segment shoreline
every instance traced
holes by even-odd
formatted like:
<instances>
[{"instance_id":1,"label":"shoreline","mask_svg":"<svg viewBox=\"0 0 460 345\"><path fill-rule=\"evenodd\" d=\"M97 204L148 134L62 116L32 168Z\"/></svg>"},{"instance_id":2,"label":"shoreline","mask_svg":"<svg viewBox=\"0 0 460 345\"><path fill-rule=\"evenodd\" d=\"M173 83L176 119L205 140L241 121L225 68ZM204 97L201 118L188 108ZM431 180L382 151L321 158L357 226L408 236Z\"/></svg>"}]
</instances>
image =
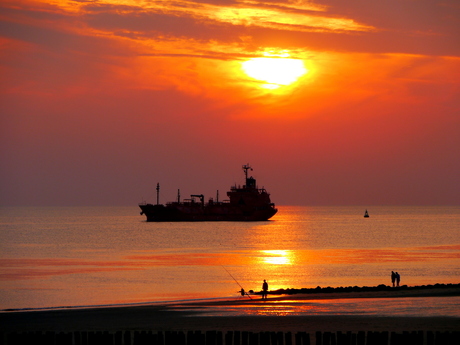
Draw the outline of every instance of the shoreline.
<instances>
[{"instance_id":1,"label":"shoreline","mask_svg":"<svg viewBox=\"0 0 460 345\"><path fill-rule=\"evenodd\" d=\"M203 316L205 311L214 308L227 308L249 305L253 308L258 308L258 303L263 308L276 308L277 302L320 300L377 298L432 297L443 297L460 296L460 284L450 284L441 288L405 288L377 291L361 291L300 293L271 297L275 294L269 294L268 302L274 302L265 306L260 299L224 299L203 301L156 303L141 305L130 305L88 308L28 311L5 311L0 314L0 332L46 331L110 331L133 330L172 331L205 331L209 330L228 331L265 331L302 332L371 331L460 331L460 317L442 316L373 316L356 314L350 315L310 315L307 310L300 315L282 315L278 316L258 315L244 315L228 316L224 314L219 316Z\"/></svg>"},{"instance_id":2,"label":"shoreline","mask_svg":"<svg viewBox=\"0 0 460 345\"><path fill-rule=\"evenodd\" d=\"M437 297L460 296L460 284L435 284L433 285L409 286L405 285L398 287L392 287L385 285L381 285L373 287L363 286L346 287L304 288L297 289L293 288L273 290L267 292L270 301L275 301L301 300L336 299L363 298L388 298L411 297ZM205 305L220 304L218 305L244 303L246 296L256 301L261 297L261 292L252 292L252 289L250 294L246 294L244 298L228 297L220 297L179 300L151 301L130 303L72 306L64 306L33 308L9 308L0 310L0 314L5 313L38 312L65 310L97 309L106 308L118 308L153 307L164 307L174 305Z\"/></svg>"}]
</instances>

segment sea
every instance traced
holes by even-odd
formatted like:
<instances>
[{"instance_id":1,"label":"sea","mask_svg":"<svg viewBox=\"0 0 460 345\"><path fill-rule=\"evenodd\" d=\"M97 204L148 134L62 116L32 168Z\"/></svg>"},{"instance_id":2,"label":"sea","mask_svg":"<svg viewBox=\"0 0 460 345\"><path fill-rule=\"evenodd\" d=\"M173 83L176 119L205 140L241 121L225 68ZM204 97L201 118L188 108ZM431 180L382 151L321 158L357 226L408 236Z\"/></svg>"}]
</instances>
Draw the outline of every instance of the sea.
<instances>
[{"instance_id":1,"label":"sea","mask_svg":"<svg viewBox=\"0 0 460 345\"><path fill-rule=\"evenodd\" d=\"M401 279L400 285L460 284L460 206L441 206L437 207L377 206L367 207L370 218L363 218L365 208L360 206L328 207L279 206L277 214L267 222L146 222L137 206L127 207L0 207L0 311L152 304L176 301L207 301L217 299L241 299L239 289L260 291L263 280L267 280L270 289L391 285L391 271L399 272ZM460 317L460 299L456 297L413 298L397 302L403 315L444 315ZM385 309L395 302L391 300L343 300L317 301L303 307L310 313L345 313L359 310L363 314L385 314ZM289 312L296 312L296 306L285 306Z\"/></svg>"}]
</instances>

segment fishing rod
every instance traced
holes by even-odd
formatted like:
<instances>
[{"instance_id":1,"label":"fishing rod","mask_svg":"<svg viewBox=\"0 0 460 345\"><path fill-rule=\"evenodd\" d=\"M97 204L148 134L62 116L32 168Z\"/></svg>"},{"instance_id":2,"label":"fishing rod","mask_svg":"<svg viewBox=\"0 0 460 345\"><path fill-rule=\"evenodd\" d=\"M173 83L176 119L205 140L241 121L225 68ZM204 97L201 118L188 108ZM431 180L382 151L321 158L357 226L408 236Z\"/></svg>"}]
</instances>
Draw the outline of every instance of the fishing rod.
<instances>
[{"instance_id":1,"label":"fishing rod","mask_svg":"<svg viewBox=\"0 0 460 345\"><path fill-rule=\"evenodd\" d=\"M242 291L240 291L243 296L246 295L247 295L249 299L252 299L248 293L247 292L246 293L244 289L240 284L226 268L222 265L222 266L227 273L231 276L236 283L240 286L241 290Z\"/></svg>"}]
</instances>

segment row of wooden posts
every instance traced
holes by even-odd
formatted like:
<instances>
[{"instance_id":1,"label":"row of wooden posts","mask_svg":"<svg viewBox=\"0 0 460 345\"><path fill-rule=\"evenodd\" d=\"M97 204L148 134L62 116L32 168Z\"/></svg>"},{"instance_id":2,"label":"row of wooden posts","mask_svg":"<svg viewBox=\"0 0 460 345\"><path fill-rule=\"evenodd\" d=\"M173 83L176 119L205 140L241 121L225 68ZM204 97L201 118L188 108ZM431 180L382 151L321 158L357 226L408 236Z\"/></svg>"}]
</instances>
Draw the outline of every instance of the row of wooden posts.
<instances>
[{"instance_id":1,"label":"row of wooden posts","mask_svg":"<svg viewBox=\"0 0 460 345\"><path fill-rule=\"evenodd\" d=\"M215 331L208 331L204 332L198 331L179 332L167 331L128 331L106 332L84 332L80 331L68 332L53 332L14 332L0 333L0 345L22 345L26 344L43 345L316 345L443 345L460 344L460 332L433 332L429 331L407 332L335 332L316 332L311 335L305 332L297 332L293 334L289 332L247 332L231 331L227 332Z\"/></svg>"}]
</instances>

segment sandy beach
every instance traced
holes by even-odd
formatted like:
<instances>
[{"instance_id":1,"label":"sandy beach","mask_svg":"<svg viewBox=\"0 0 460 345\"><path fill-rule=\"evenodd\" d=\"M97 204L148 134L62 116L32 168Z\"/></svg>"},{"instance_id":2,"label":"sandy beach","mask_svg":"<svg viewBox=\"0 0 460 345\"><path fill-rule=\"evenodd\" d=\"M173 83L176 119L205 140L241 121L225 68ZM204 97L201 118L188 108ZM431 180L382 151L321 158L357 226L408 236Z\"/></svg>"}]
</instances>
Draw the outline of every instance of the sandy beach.
<instances>
[{"instance_id":1,"label":"sandy beach","mask_svg":"<svg viewBox=\"0 0 460 345\"><path fill-rule=\"evenodd\" d=\"M261 332L268 331L314 332L361 331L456 331L460 331L460 318L448 316L417 317L353 315L310 315L306 313L293 316L226 315L225 308L244 307L249 304L257 309L257 302L266 309L283 302L308 300L313 301L318 300L381 298L393 298L398 299L407 297L460 296L460 289L456 286L450 288L436 289L417 289L407 290L300 294L269 297L268 302L263 302L255 296L251 299L217 300L182 303L150 304L140 305L71 309L28 311L7 311L0 313L0 331L6 332L17 331L106 331L133 330L178 331L200 330L239 331ZM220 311L218 315L212 313L216 308Z\"/></svg>"}]
</instances>

